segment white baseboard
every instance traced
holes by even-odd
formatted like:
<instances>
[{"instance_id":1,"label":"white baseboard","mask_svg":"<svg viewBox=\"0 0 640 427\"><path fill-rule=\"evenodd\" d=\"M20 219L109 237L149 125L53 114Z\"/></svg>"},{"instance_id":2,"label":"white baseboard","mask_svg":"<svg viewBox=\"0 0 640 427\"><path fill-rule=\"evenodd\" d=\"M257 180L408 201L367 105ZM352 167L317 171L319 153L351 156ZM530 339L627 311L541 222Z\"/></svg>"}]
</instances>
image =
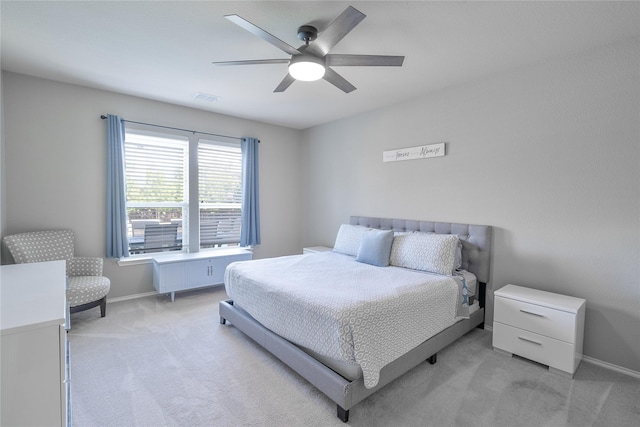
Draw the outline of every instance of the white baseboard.
<instances>
[{"instance_id":1,"label":"white baseboard","mask_svg":"<svg viewBox=\"0 0 640 427\"><path fill-rule=\"evenodd\" d=\"M107 303L117 302L122 301L140 298L150 296L157 295L159 294L155 291L152 291L143 293L124 296L120 297L110 298L107 299Z\"/></svg>"},{"instance_id":2,"label":"white baseboard","mask_svg":"<svg viewBox=\"0 0 640 427\"><path fill-rule=\"evenodd\" d=\"M161 294L155 291L147 292L136 294L119 297L109 298L107 299L107 303L117 302L146 297L151 296L165 295L169 295L169 293ZM184 292L195 291L203 289L207 289L224 287L223 283L216 285L208 285L200 288L196 288L185 290ZM179 292L183 292L183 291L176 291Z\"/></svg>"},{"instance_id":3,"label":"white baseboard","mask_svg":"<svg viewBox=\"0 0 640 427\"><path fill-rule=\"evenodd\" d=\"M600 360L587 356L583 355L583 361L600 366L604 368L618 372L635 378L640 379L640 372L636 371L626 368Z\"/></svg>"}]
</instances>

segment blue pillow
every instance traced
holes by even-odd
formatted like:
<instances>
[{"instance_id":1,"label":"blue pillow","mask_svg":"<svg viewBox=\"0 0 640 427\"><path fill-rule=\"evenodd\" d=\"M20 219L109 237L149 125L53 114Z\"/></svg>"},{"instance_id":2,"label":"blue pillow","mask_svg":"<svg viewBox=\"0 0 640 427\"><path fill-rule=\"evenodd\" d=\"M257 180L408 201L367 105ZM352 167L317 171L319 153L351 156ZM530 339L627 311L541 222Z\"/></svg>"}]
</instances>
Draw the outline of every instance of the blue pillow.
<instances>
[{"instance_id":1,"label":"blue pillow","mask_svg":"<svg viewBox=\"0 0 640 427\"><path fill-rule=\"evenodd\" d=\"M356 261L382 267L388 266L394 235L392 230L381 230L371 229L362 234L361 240L356 259Z\"/></svg>"}]
</instances>

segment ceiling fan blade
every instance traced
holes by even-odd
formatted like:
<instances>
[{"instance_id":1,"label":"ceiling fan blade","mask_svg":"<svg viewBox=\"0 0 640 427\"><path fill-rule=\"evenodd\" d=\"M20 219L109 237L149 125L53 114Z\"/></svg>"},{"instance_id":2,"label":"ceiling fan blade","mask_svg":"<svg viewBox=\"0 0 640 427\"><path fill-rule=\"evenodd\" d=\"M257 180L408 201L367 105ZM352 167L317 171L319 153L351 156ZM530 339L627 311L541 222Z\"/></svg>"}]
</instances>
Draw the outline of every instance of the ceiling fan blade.
<instances>
[{"instance_id":1,"label":"ceiling fan blade","mask_svg":"<svg viewBox=\"0 0 640 427\"><path fill-rule=\"evenodd\" d=\"M324 56L341 40L367 16L351 6L349 6L346 10L333 21L329 25L325 30L321 32L317 39L310 44L306 51L314 54L318 56Z\"/></svg>"},{"instance_id":2,"label":"ceiling fan blade","mask_svg":"<svg viewBox=\"0 0 640 427\"><path fill-rule=\"evenodd\" d=\"M237 65L249 65L272 64L277 64L288 63L291 61L288 59L266 59L262 60L252 60L230 61L226 61L213 62L211 63L220 66Z\"/></svg>"},{"instance_id":3,"label":"ceiling fan blade","mask_svg":"<svg viewBox=\"0 0 640 427\"><path fill-rule=\"evenodd\" d=\"M287 73L285 77L281 82L276 88L273 92L284 92L295 80L291 75Z\"/></svg>"},{"instance_id":4,"label":"ceiling fan blade","mask_svg":"<svg viewBox=\"0 0 640 427\"><path fill-rule=\"evenodd\" d=\"M346 93L349 93L357 88L354 86L332 69L327 67L324 74L323 79L327 81L340 89Z\"/></svg>"},{"instance_id":5,"label":"ceiling fan blade","mask_svg":"<svg viewBox=\"0 0 640 427\"><path fill-rule=\"evenodd\" d=\"M327 54L325 58L327 66L402 66L404 60L404 56L367 55L334 54Z\"/></svg>"},{"instance_id":6,"label":"ceiling fan blade","mask_svg":"<svg viewBox=\"0 0 640 427\"><path fill-rule=\"evenodd\" d=\"M232 14L234 15L225 15L225 18L246 30L268 42L283 51L291 55L300 54L298 50L290 45L267 32L259 27L248 21L238 15Z\"/></svg>"}]
</instances>

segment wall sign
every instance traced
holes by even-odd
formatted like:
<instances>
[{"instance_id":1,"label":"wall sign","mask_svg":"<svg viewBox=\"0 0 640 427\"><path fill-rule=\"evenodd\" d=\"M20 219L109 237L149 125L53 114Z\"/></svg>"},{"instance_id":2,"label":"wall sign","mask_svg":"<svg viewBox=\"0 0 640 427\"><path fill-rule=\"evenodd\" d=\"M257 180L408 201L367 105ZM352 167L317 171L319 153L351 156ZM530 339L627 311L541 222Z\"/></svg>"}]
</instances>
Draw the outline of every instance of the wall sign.
<instances>
[{"instance_id":1,"label":"wall sign","mask_svg":"<svg viewBox=\"0 0 640 427\"><path fill-rule=\"evenodd\" d=\"M437 144L433 144L421 146L406 148L384 151L383 154L383 162L389 162L427 158L445 156L445 143L439 143Z\"/></svg>"}]
</instances>

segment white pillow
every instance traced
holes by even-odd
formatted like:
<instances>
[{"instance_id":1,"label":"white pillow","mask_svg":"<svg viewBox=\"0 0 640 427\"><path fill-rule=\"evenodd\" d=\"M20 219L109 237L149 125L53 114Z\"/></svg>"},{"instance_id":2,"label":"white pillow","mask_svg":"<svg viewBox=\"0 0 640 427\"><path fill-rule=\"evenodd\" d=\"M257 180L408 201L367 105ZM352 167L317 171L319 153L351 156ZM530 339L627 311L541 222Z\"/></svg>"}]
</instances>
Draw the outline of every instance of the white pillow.
<instances>
[{"instance_id":1,"label":"white pillow","mask_svg":"<svg viewBox=\"0 0 640 427\"><path fill-rule=\"evenodd\" d=\"M390 265L446 275L452 275L455 267L456 255L459 238L454 235L417 232L413 232L402 235L396 236L393 241L390 259Z\"/></svg>"},{"instance_id":2,"label":"white pillow","mask_svg":"<svg viewBox=\"0 0 640 427\"><path fill-rule=\"evenodd\" d=\"M458 270L462 269L462 253L463 245L462 240L459 235L455 235L459 238L458 239L454 269ZM394 231L394 237L397 236L406 234L412 232L403 231L405 232L400 232L396 231L395 233ZM424 232L422 233L435 234L435 232L434 232Z\"/></svg>"},{"instance_id":3,"label":"white pillow","mask_svg":"<svg viewBox=\"0 0 640 427\"><path fill-rule=\"evenodd\" d=\"M369 228L362 226L356 225L342 224L338 232L333 250L337 252L349 255L356 256L359 248L362 236Z\"/></svg>"}]
</instances>

